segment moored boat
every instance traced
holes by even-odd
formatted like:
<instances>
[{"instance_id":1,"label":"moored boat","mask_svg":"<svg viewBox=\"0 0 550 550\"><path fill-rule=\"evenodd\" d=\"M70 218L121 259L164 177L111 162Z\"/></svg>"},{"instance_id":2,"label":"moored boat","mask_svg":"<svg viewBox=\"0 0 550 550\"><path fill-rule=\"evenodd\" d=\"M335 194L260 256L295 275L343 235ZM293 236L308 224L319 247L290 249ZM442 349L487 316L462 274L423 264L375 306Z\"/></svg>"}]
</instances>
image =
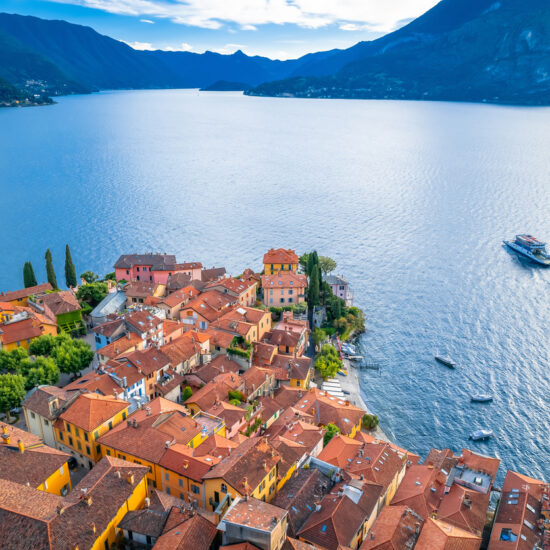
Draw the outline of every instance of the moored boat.
<instances>
[{"instance_id":1,"label":"moored boat","mask_svg":"<svg viewBox=\"0 0 550 550\"><path fill-rule=\"evenodd\" d=\"M503 241L506 246L518 253L528 258L538 264L544 266L550 266L550 256L546 250L546 244L540 241L531 235L523 234L516 236L514 241Z\"/></svg>"},{"instance_id":2,"label":"moored boat","mask_svg":"<svg viewBox=\"0 0 550 550\"><path fill-rule=\"evenodd\" d=\"M484 403L493 401L493 396L489 394L475 394L471 395L471 401L474 402Z\"/></svg>"},{"instance_id":3,"label":"moored boat","mask_svg":"<svg viewBox=\"0 0 550 550\"><path fill-rule=\"evenodd\" d=\"M475 431L470 434L469 438L474 441L484 441L489 439L493 437L494 433L490 430L481 429Z\"/></svg>"},{"instance_id":4,"label":"moored boat","mask_svg":"<svg viewBox=\"0 0 550 550\"><path fill-rule=\"evenodd\" d=\"M453 360L448 357L440 356L435 356L435 360L440 363L450 368L456 368L456 364Z\"/></svg>"}]
</instances>

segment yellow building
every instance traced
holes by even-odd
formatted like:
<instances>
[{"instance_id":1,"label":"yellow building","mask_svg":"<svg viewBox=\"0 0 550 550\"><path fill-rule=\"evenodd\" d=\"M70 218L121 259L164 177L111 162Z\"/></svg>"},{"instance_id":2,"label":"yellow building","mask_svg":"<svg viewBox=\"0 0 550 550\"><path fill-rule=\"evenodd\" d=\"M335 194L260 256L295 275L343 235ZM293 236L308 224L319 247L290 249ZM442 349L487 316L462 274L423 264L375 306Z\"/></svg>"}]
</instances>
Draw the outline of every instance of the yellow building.
<instances>
[{"instance_id":1,"label":"yellow building","mask_svg":"<svg viewBox=\"0 0 550 550\"><path fill-rule=\"evenodd\" d=\"M21 311L18 307L14 314L8 317L7 309L0 311L0 318L6 319L0 326L0 348L8 352L20 347L28 350L31 342L35 339L45 334L48 334L53 336L57 335L57 326L55 321L51 321L43 315L37 314L35 315L26 311Z\"/></svg>"},{"instance_id":2,"label":"yellow building","mask_svg":"<svg viewBox=\"0 0 550 550\"><path fill-rule=\"evenodd\" d=\"M197 447L212 434L225 435L225 424L221 419L201 412L193 418L188 416L185 407L160 397L149 403L146 408L137 410L128 418L128 422L120 425L98 439L102 456L110 456L149 467L147 475L151 487L161 489L167 479L161 467L161 461L167 449L182 445L192 449Z\"/></svg>"},{"instance_id":3,"label":"yellow building","mask_svg":"<svg viewBox=\"0 0 550 550\"><path fill-rule=\"evenodd\" d=\"M146 468L107 457L99 462L67 496L63 497L43 492L31 487L8 481L2 482L2 497L0 501L0 516L4 518L9 525L9 532L13 545L3 541L6 548L15 548L24 547L48 550L57 550L61 548L103 550L109 550L112 544L121 538L122 532L116 527L128 512L143 508L147 494Z\"/></svg>"},{"instance_id":4,"label":"yellow building","mask_svg":"<svg viewBox=\"0 0 550 550\"><path fill-rule=\"evenodd\" d=\"M0 422L1 433L0 452L0 478L35 488L41 491L64 496L70 491L71 487L69 468L67 462L71 455L45 445L39 437L10 425Z\"/></svg>"},{"instance_id":5,"label":"yellow building","mask_svg":"<svg viewBox=\"0 0 550 550\"><path fill-rule=\"evenodd\" d=\"M44 283L42 284L6 293L0 293L0 302L9 303L14 306L28 306L28 299L34 296L39 296L44 294L49 291L53 291L53 286L49 283Z\"/></svg>"},{"instance_id":6,"label":"yellow building","mask_svg":"<svg viewBox=\"0 0 550 550\"><path fill-rule=\"evenodd\" d=\"M263 438L252 438L245 441L228 456L215 466L203 477L206 502L207 509L215 510L221 505L223 509L238 496L242 497L246 495L268 502L272 500L276 494L277 476L277 467L281 457L279 453Z\"/></svg>"},{"instance_id":7,"label":"yellow building","mask_svg":"<svg viewBox=\"0 0 550 550\"><path fill-rule=\"evenodd\" d=\"M113 397L100 395L95 393L83 393L77 397L73 403L61 414L54 424L54 432L59 447L73 455L83 466L91 468L95 462L99 461L102 456L101 449L98 439L104 434L108 432L127 418L129 403Z\"/></svg>"},{"instance_id":8,"label":"yellow building","mask_svg":"<svg viewBox=\"0 0 550 550\"><path fill-rule=\"evenodd\" d=\"M299 259L294 250L278 248L280 249L271 249L263 256L264 274L267 275L272 275L276 274L280 271L292 271L296 273L298 268Z\"/></svg>"}]
</instances>

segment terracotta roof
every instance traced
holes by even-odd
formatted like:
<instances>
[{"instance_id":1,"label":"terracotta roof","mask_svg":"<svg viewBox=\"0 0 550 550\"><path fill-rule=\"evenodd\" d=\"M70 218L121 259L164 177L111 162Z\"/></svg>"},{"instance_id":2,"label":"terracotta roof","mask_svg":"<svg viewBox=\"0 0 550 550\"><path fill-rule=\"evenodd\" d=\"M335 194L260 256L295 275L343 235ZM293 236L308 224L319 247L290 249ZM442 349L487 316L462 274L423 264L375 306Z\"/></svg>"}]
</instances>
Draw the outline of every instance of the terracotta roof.
<instances>
[{"instance_id":1,"label":"terracotta roof","mask_svg":"<svg viewBox=\"0 0 550 550\"><path fill-rule=\"evenodd\" d=\"M23 298L27 298L34 295L46 293L44 292L49 291L54 291L52 286L49 282L38 285L14 291L5 293L0 293L0 299L4 302L9 302Z\"/></svg>"},{"instance_id":2,"label":"terracotta roof","mask_svg":"<svg viewBox=\"0 0 550 550\"><path fill-rule=\"evenodd\" d=\"M127 297L141 298L145 298L149 296L153 296L159 287L158 283L147 281L130 281L125 285L123 290Z\"/></svg>"},{"instance_id":3,"label":"terracotta roof","mask_svg":"<svg viewBox=\"0 0 550 550\"><path fill-rule=\"evenodd\" d=\"M57 413L65 403L72 395L64 389L59 388L55 386L40 386L33 391L24 402L22 406L35 413L51 421L57 418Z\"/></svg>"},{"instance_id":4,"label":"terracotta roof","mask_svg":"<svg viewBox=\"0 0 550 550\"><path fill-rule=\"evenodd\" d=\"M92 332L103 335L108 338L114 334L122 327L124 327L124 320L121 318L116 318L118 319L111 320L101 324L93 328Z\"/></svg>"},{"instance_id":5,"label":"terracotta roof","mask_svg":"<svg viewBox=\"0 0 550 550\"><path fill-rule=\"evenodd\" d=\"M222 317L211 322L211 328L225 331L234 335L238 335L248 339L252 339L252 331L255 327L255 325L251 323L248 323L237 320L233 320L226 318Z\"/></svg>"},{"instance_id":6,"label":"terracotta roof","mask_svg":"<svg viewBox=\"0 0 550 550\"><path fill-rule=\"evenodd\" d=\"M98 443L113 448L122 453L128 453L139 458L158 464L166 450L166 443L175 444L179 443L185 445L191 441L201 431L201 427L191 417L186 415L182 406L172 402L171 410L164 410L147 415L147 409L137 411L129 417L127 422L121 423L113 429L100 437Z\"/></svg>"},{"instance_id":7,"label":"terracotta roof","mask_svg":"<svg viewBox=\"0 0 550 550\"><path fill-rule=\"evenodd\" d=\"M291 406L293 406L300 401L303 396L308 392L303 389L287 386L281 386L274 395L274 399L280 404L281 408L285 409Z\"/></svg>"},{"instance_id":8,"label":"terracotta roof","mask_svg":"<svg viewBox=\"0 0 550 550\"><path fill-rule=\"evenodd\" d=\"M176 366L189 360L194 356L201 353L201 347L199 339L195 340L194 335L197 333L187 332L162 346L161 345L161 350L164 355L169 358L172 365Z\"/></svg>"},{"instance_id":9,"label":"terracotta roof","mask_svg":"<svg viewBox=\"0 0 550 550\"><path fill-rule=\"evenodd\" d=\"M392 501L392 505L399 504L408 506L425 520L434 510L438 508L445 488L446 476L440 471L431 466L425 465L412 465L407 471Z\"/></svg>"},{"instance_id":10,"label":"terracotta roof","mask_svg":"<svg viewBox=\"0 0 550 550\"><path fill-rule=\"evenodd\" d=\"M43 444L42 440L33 434L0 421L0 433L3 437L0 441L0 478L22 484L29 483L31 487L37 487L67 462L70 457L68 454ZM24 444L24 453L19 450L19 441ZM9 436L9 443L6 443L6 436Z\"/></svg>"},{"instance_id":11,"label":"terracotta roof","mask_svg":"<svg viewBox=\"0 0 550 550\"><path fill-rule=\"evenodd\" d=\"M477 535L481 536L485 524L490 498L490 493L486 494L479 492L467 489L456 483L453 483L448 493L445 494L438 508L437 517L445 522L459 527Z\"/></svg>"},{"instance_id":12,"label":"terracotta roof","mask_svg":"<svg viewBox=\"0 0 550 550\"><path fill-rule=\"evenodd\" d=\"M179 270L185 270L202 269L203 266L201 262L183 262L185 263L180 263L176 264L176 268Z\"/></svg>"},{"instance_id":13,"label":"terracotta roof","mask_svg":"<svg viewBox=\"0 0 550 550\"><path fill-rule=\"evenodd\" d=\"M406 506L385 506L382 510L361 546L359 550L397 550L412 549L418 536L424 521Z\"/></svg>"},{"instance_id":14,"label":"terracotta roof","mask_svg":"<svg viewBox=\"0 0 550 550\"><path fill-rule=\"evenodd\" d=\"M301 380L305 380L310 370L312 363L311 357L292 357L287 355L277 354L273 358L270 366L273 368L282 369L286 374L286 378L292 378Z\"/></svg>"},{"instance_id":15,"label":"terracotta roof","mask_svg":"<svg viewBox=\"0 0 550 550\"><path fill-rule=\"evenodd\" d=\"M335 465L354 477L361 477L381 485L385 492L394 481L403 471L406 465L405 458L399 455L387 442L378 440L370 443L363 443L345 436L339 435L331 439L331 440L319 455L319 459Z\"/></svg>"},{"instance_id":16,"label":"terracotta roof","mask_svg":"<svg viewBox=\"0 0 550 550\"><path fill-rule=\"evenodd\" d=\"M147 508L136 510L132 510L127 512L117 527L123 529L145 536L149 536L153 538L158 538L162 533L167 517L168 513Z\"/></svg>"},{"instance_id":17,"label":"terracotta roof","mask_svg":"<svg viewBox=\"0 0 550 550\"><path fill-rule=\"evenodd\" d=\"M288 523L288 529L289 535L295 537L311 514L315 511L315 506L316 502L320 502L323 497L328 491L331 485L330 480L317 469L303 469L301 468L287 481L277 494L272 504L288 511L289 512Z\"/></svg>"},{"instance_id":18,"label":"terracotta roof","mask_svg":"<svg viewBox=\"0 0 550 550\"><path fill-rule=\"evenodd\" d=\"M295 251L290 249L277 248L279 249L270 249L265 255L264 253L263 262L265 264L298 264L299 258Z\"/></svg>"},{"instance_id":19,"label":"terracotta roof","mask_svg":"<svg viewBox=\"0 0 550 550\"><path fill-rule=\"evenodd\" d=\"M253 354L252 359L254 364L257 364L261 366L270 365L274 357L277 352L277 346L263 342L255 342L253 345Z\"/></svg>"},{"instance_id":20,"label":"terracotta roof","mask_svg":"<svg viewBox=\"0 0 550 550\"><path fill-rule=\"evenodd\" d=\"M212 380L221 373L225 373L230 372L237 373L242 369L241 365L224 354L218 354L213 360L196 370L195 373L198 377L206 383Z\"/></svg>"},{"instance_id":21,"label":"terracotta roof","mask_svg":"<svg viewBox=\"0 0 550 550\"><path fill-rule=\"evenodd\" d=\"M256 281L250 281L238 279L231 277L225 277L210 283L206 286L206 289L222 287L226 291L230 291L240 296L242 294L246 292L253 286L257 284Z\"/></svg>"},{"instance_id":22,"label":"terracotta roof","mask_svg":"<svg viewBox=\"0 0 550 550\"><path fill-rule=\"evenodd\" d=\"M166 271L175 269L176 259L174 255L161 254L155 253L148 253L146 254L131 254L121 255L114 265L115 269L128 269L134 266L151 266L155 271L164 270Z\"/></svg>"},{"instance_id":23,"label":"terracotta roof","mask_svg":"<svg viewBox=\"0 0 550 550\"><path fill-rule=\"evenodd\" d=\"M194 550L209 550L217 534L217 528L209 521L199 515L195 515L191 517L186 516L184 522L171 521L172 516L179 517L181 513L178 508L173 508L167 521L164 533L157 540L154 546L154 550L187 550L191 548ZM166 530L167 525L176 523L170 530Z\"/></svg>"},{"instance_id":24,"label":"terracotta roof","mask_svg":"<svg viewBox=\"0 0 550 550\"><path fill-rule=\"evenodd\" d=\"M189 301L182 309L180 314L181 318L185 318L185 312L190 309L199 314L210 322L220 317L229 310L229 308L237 303L238 298L229 295L218 291L219 290L209 290L202 293L197 297Z\"/></svg>"},{"instance_id":25,"label":"terracotta roof","mask_svg":"<svg viewBox=\"0 0 550 550\"><path fill-rule=\"evenodd\" d=\"M322 425L333 423L340 428L341 432L345 434L350 433L353 427L360 423L365 411L353 405L347 400L338 397L332 396L325 392L316 388L311 388L300 400L295 406L295 408L313 415L317 424Z\"/></svg>"},{"instance_id":26,"label":"terracotta roof","mask_svg":"<svg viewBox=\"0 0 550 550\"><path fill-rule=\"evenodd\" d=\"M258 550L260 549L256 546L248 542L245 542L241 543L233 544L221 546L219 550Z\"/></svg>"},{"instance_id":27,"label":"terracotta roof","mask_svg":"<svg viewBox=\"0 0 550 550\"><path fill-rule=\"evenodd\" d=\"M88 432L92 431L114 416L128 407L129 403L110 396L103 396L93 393L86 393L78 396L75 400L60 416L63 421L68 422Z\"/></svg>"},{"instance_id":28,"label":"terracotta roof","mask_svg":"<svg viewBox=\"0 0 550 550\"><path fill-rule=\"evenodd\" d=\"M273 374L272 370L256 366L252 366L242 374L242 378L245 384L245 394L249 395L255 392L259 387L267 382L272 387Z\"/></svg>"},{"instance_id":29,"label":"terracotta roof","mask_svg":"<svg viewBox=\"0 0 550 550\"><path fill-rule=\"evenodd\" d=\"M266 441L266 438L250 438L239 445L232 453L213 468L209 473L205 475L205 479L222 478L234 488L242 494L253 491L270 470L280 461L280 454ZM265 462L265 467L260 466Z\"/></svg>"},{"instance_id":30,"label":"terracotta roof","mask_svg":"<svg viewBox=\"0 0 550 550\"><path fill-rule=\"evenodd\" d=\"M204 332L210 337L210 343L211 347L218 347L222 349L226 349L230 347L235 335L230 333L210 327Z\"/></svg>"},{"instance_id":31,"label":"terracotta roof","mask_svg":"<svg viewBox=\"0 0 550 550\"><path fill-rule=\"evenodd\" d=\"M241 424L247 413L245 409L231 404L224 400L219 400L204 412L218 417L224 420L227 428L231 431L235 425Z\"/></svg>"},{"instance_id":32,"label":"terracotta roof","mask_svg":"<svg viewBox=\"0 0 550 550\"><path fill-rule=\"evenodd\" d=\"M212 267L214 268L209 268L201 270L201 275L202 281L208 282L210 281L214 281L222 277L226 274L226 269L223 267L218 268Z\"/></svg>"},{"instance_id":33,"label":"terracotta roof","mask_svg":"<svg viewBox=\"0 0 550 550\"><path fill-rule=\"evenodd\" d=\"M185 303L191 299L199 295L199 291L190 285L185 287L177 290L162 299L161 303L165 304L169 307L172 308Z\"/></svg>"},{"instance_id":34,"label":"terracotta roof","mask_svg":"<svg viewBox=\"0 0 550 550\"><path fill-rule=\"evenodd\" d=\"M265 532L273 532L284 519L287 516L288 512L276 506L255 498L237 498L230 506L222 520L225 523L230 523Z\"/></svg>"},{"instance_id":35,"label":"terracotta roof","mask_svg":"<svg viewBox=\"0 0 550 550\"><path fill-rule=\"evenodd\" d=\"M170 364L170 358L160 350L153 347L150 347L143 350L136 350L126 354L121 355L121 359L130 363L139 371L145 375L148 375L154 373Z\"/></svg>"},{"instance_id":36,"label":"terracotta roof","mask_svg":"<svg viewBox=\"0 0 550 550\"><path fill-rule=\"evenodd\" d=\"M230 440L218 434L212 434L204 441L200 445L194 449L194 456L200 457L208 455L222 459L231 454L232 450L238 447L238 443Z\"/></svg>"},{"instance_id":37,"label":"terracotta roof","mask_svg":"<svg viewBox=\"0 0 550 550\"><path fill-rule=\"evenodd\" d=\"M136 347L142 343L142 339L135 332L129 332L124 336L114 341L98 350L97 354L112 359L113 359L126 352L130 349Z\"/></svg>"},{"instance_id":38,"label":"terracotta roof","mask_svg":"<svg viewBox=\"0 0 550 550\"><path fill-rule=\"evenodd\" d=\"M0 324L0 340L4 346L5 345L26 340L31 340L42 335L42 330L38 320L31 318L27 318L17 321L10 321L4 324Z\"/></svg>"},{"instance_id":39,"label":"terracotta roof","mask_svg":"<svg viewBox=\"0 0 550 550\"><path fill-rule=\"evenodd\" d=\"M289 332L282 330L278 330L274 329L269 333L265 336L266 341L272 345L281 346L296 347L300 341L301 335L296 333Z\"/></svg>"},{"instance_id":40,"label":"terracotta roof","mask_svg":"<svg viewBox=\"0 0 550 550\"><path fill-rule=\"evenodd\" d=\"M156 316L145 310L138 309L140 310L134 310L122 316L127 324L137 329L141 333L151 330L155 330L163 323L163 319Z\"/></svg>"},{"instance_id":41,"label":"terracotta roof","mask_svg":"<svg viewBox=\"0 0 550 550\"><path fill-rule=\"evenodd\" d=\"M380 486L366 482L361 484L361 489L345 491L345 484L336 485L330 493L325 496L321 502L319 510L314 512L308 519L298 534L300 538L331 550L337 550L338 546L350 546L355 535L362 526L365 520L372 514L382 490ZM360 491L359 499L355 501L351 497L357 498Z\"/></svg>"},{"instance_id":42,"label":"terracotta roof","mask_svg":"<svg viewBox=\"0 0 550 550\"><path fill-rule=\"evenodd\" d=\"M414 550L479 550L481 543L481 538L474 535L457 527L454 527L443 521L428 518L426 521Z\"/></svg>"},{"instance_id":43,"label":"terracotta roof","mask_svg":"<svg viewBox=\"0 0 550 550\"><path fill-rule=\"evenodd\" d=\"M242 381L239 375L234 373L225 373L216 376L212 381L206 384L192 395L186 402L196 404L201 410L205 411L209 409L218 401L224 401L228 399L228 394L229 390L234 390L242 386Z\"/></svg>"},{"instance_id":44,"label":"terracotta roof","mask_svg":"<svg viewBox=\"0 0 550 550\"><path fill-rule=\"evenodd\" d=\"M497 458L481 455L467 449L462 449L462 454L458 461L462 463L467 467L474 470L485 472L491 476L491 482L494 483L500 464L500 460Z\"/></svg>"},{"instance_id":45,"label":"terracotta roof","mask_svg":"<svg viewBox=\"0 0 550 550\"><path fill-rule=\"evenodd\" d=\"M48 307L55 316L75 311L81 310L81 307L73 291L71 289L66 291L61 291L43 295L38 301Z\"/></svg>"},{"instance_id":46,"label":"terracotta roof","mask_svg":"<svg viewBox=\"0 0 550 550\"><path fill-rule=\"evenodd\" d=\"M312 544L301 541L287 536L286 541L284 542L281 550L323 550L321 547L312 545Z\"/></svg>"},{"instance_id":47,"label":"terracotta roof","mask_svg":"<svg viewBox=\"0 0 550 550\"><path fill-rule=\"evenodd\" d=\"M82 389L106 395L114 396L115 390L118 396L124 393L124 381L127 387L130 387L144 378L144 374L140 373L135 367L127 363L114 360L109 360L103 368L103 370L91 372L82 376L63 388L68 391ZM119 383L114 377L118 377Z\"/></svg>"},{"instance_id":48,"label":"terracotta roof","mask_svg":"<svg viewBox=\"0 0 550 550\"><path fill-rule=\"evenodd\" d=\"M291 271L280 271L274 275L262 275L262 287L266 293L271 288L280 288L284 289L295 288L303 290L307 287L307 278L305 275L297 274Z\"/></svg>"},{"instance_id":49,"label":"terracotta roof","mask_svg":"<svg viewBox=\"0 0 550 550\"><path fill-rule=\"evenodd\" d=\"M281 437L296 442L303 446L308 452L312 452L315 447L323 440L325 431L317 426L301 420L295 420L289 423L286 428L277 434Z\"/></svg>"},{"instance_id":50,"label":"terracotta roof","mask_svg":"<svg viewBox=\"0 0 550 550\"><path fill-rule=\"evenodd\" d=\"M219 463L221 458L207 454L199 456L195 455L194 450L183 444L176 444L166 449L159 461L160 466L200 483L205 475L215 464Z\"/></svg>"}]
</instances>

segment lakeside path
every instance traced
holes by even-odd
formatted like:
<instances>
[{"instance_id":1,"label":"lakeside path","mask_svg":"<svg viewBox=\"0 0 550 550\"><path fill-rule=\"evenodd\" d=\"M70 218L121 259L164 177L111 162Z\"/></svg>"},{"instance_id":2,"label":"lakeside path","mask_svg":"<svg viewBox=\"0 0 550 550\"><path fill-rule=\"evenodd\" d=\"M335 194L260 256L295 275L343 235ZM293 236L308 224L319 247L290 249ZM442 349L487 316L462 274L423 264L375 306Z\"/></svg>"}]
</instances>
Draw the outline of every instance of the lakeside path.
<instances>
[{"instance_id":1,"label":"lakeside path","mask_svg":"<svg viewBox=\"0 0 550 550\"><path fill-rule=\"evenodd\" d=\"M342 389L349 392L348 400L354 405L364 410L370 414L376 414L370 411L361 397L361 391L360 384L357 372L358 372L348 359L344 358L343 361L344 368L347 372L347 376L336 375L336 377L340 383ZM378 439L390 442L390 440L383 430L378 426L376 429L368 432L374 437Z\"/></svg>"}]
</instances>

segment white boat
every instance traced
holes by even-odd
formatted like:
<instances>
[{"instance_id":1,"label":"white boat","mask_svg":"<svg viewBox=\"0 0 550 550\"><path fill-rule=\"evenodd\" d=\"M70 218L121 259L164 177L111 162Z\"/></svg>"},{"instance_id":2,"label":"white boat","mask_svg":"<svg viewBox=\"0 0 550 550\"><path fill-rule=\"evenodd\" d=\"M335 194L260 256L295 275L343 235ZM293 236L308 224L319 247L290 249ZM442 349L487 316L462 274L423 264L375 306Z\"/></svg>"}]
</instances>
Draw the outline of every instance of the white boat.
<instances>
[{"instance_id":1,"label":"white boat","mask_svg":"<svg viewBox=\"0 0 550 550\"><path fill-rule=\"evenodd\" d=\"M493 396L489 394L474 394L472 395L471 396L471 401L474 402L485 403L494 401L493 400Z\"/></svg>"},{"instance_id":2,"label":"white boat","mask_svg":"<svg viewBox=\"0 0 550 550\"><path fill-rule=\"evenodd\" d=\"M493 437L494 433L490 430L481 429L475 431L470 434L470 439L474 441L482 441L487 440Z\"/></svg>"}]
</instances>

